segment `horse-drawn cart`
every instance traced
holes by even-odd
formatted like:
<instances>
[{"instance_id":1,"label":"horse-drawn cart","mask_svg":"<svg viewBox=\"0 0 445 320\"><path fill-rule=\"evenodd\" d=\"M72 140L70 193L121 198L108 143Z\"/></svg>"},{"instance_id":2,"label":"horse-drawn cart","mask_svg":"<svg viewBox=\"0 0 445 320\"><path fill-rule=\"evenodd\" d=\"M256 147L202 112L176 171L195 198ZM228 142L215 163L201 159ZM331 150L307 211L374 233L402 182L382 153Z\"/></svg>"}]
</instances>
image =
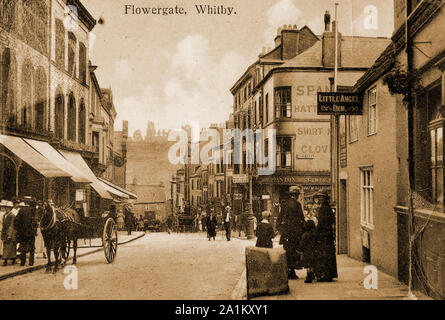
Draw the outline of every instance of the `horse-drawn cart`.
<instances>
[{"instance_id":1,"label":"horse-drawn cart","mask_svg":"<svg viewBox=\"0 0 445 320\"><path fill-rule=\"evenodd\" d=\"M112 263L116 256L118 245L118 234L116 220L114 216L107 211L99 216L86 217L80 212L71 208L57 208L51 205L46 205L43 212L42 222L42 233L48 250L54 249L55 265L55 270L57 270L59 262L65 265L69 258L71 249L73 249L73 264L77 263L77 239L101 239L102 245L104 249L105 258L108 263ZM48 269L51 264L50 257L50 252L48 252Z\"/></svg>"}]
</instances>

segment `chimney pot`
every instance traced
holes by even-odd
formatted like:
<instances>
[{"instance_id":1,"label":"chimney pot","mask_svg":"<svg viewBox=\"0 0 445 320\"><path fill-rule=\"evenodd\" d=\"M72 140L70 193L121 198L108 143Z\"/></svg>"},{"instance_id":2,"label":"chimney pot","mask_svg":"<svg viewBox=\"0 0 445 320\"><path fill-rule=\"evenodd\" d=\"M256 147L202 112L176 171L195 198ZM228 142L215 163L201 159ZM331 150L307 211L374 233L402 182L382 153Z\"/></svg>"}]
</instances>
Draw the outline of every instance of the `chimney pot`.
<instances>
[{"instance_id":1,"label":"chimney pot","mask_svg":"<svg viewBox=\"0 0 445 320\"><path fill-rule=\"evenodd\" d=\"M277 30L277 35L281 35L282 27L279 27Z\"/></svg>"},{"instance_id":2,"label":"chimney pot","mask_svg":"<svg viewBox=\"0 0 445 320\"><path fill-rule=\"evenodd\" d=\"M330 30L331 16L329 11L327 9L324 16L325 28L325 32L329 32Z\"/></svg>"},{"instance_id":3,"label":"chimney pot","mask_svg":"<svg viewBox=\"0 0 445 320\"><path fill-rule=\"evenodd\" d=\"M294 24L293 27L294 30L297 30L298 28L296 24Z\"/></svg>"}]
</instances>

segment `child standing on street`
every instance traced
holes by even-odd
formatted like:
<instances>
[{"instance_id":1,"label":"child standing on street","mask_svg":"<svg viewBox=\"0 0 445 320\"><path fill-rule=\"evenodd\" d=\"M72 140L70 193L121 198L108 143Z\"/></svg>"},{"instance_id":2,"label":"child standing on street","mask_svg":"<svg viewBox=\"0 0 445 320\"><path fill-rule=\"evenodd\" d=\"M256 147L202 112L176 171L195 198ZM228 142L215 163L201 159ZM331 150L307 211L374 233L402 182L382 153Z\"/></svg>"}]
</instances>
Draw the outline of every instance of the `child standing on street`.
<instances>
[{"instance_id":1,"label":"child standing on street","mask_svg":"<svg viewBox=\"0 0 445 320\"><path fill-rule=\"evenodd\" d=\"M307 270L307 275L305 283L311 283L314 279L314 270L316 255L315 250L316 252L316 241L315 228L315 224L313 220L308 220L305 224L305 231L303 234L301 241L301 246L303 255L302 259L305 267Z\"/></svg>"},{"instance_id":2,"label":"child standing on street","mask_svg":"<svg viewBox=\"0 0 445 320\"><path fill-rule=\"evenodd\" d=\"M258 225L257 229L256 230L256 234L257 238L256 247L271 248L273 248L273 244L272 240L275 236L275 233L272 226L269 221L271 214L269 211L265 211L263 212L262 213L262 220Z\"/></svg>"}]
</instances>

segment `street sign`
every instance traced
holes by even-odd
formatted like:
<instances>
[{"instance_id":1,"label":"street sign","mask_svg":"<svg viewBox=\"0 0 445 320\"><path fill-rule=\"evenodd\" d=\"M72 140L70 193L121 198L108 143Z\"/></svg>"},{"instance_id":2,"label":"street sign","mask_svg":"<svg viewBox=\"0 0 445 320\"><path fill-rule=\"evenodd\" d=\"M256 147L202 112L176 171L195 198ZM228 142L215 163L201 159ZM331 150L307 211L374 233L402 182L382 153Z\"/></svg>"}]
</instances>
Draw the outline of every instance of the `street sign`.
<instances>
[{"instance_id":1,"label":"street sign","mask_svg":"<svg viewBox=\"0 0 445 320\"><path fill-rule=\"evenodd\" d=\"M363 115L363 104L362 95L358 93L342 92L318 92L317 97L317 115Z\"/></svg>"},{"instance_id":2,"label":"street sign","mask_svg":"<svg viewBox=\"0 0 445 320\"><path fill-rule=\"evenodd\" d=\"M249 183L249 178L247 174L234 174L233 177L233 183L240 184L245 183Z\"/></svg>"}]
</instances>

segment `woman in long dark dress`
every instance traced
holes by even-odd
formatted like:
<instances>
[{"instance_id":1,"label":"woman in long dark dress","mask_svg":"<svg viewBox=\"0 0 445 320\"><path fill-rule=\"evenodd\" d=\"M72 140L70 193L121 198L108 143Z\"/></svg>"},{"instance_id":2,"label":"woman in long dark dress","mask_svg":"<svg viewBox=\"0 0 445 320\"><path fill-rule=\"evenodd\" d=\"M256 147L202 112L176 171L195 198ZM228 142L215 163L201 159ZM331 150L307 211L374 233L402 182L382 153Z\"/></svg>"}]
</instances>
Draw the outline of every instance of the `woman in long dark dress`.
<instances>
[{"instance_id":1,"label":"woman in long dark dress","mask_svg":"<svg viewBox=\"0 0 445 320\"><path fill-rule=\"evenodd\" d=\"M216 233L217 220L213 210L211 210L209 216L207 216L206 224L208 239L210 241L212 237L215 241Z\"/></svg>"},{"instance_id":2,"label":"woman in long dark dress","mask_svg":"<svg viewBox=\"0 0 445 320\"><path fill-rule=\"evenodd\" d=\"M316 246L317 250L316 254L315 275L318 281L332 281L333 279L338 277L337 272L335 245L335 238L333 224L334 226L334 215L329 203L329 195L325 190L316 195L320 200L321 205L319 209L318 220L318 224L315 231L316 237Z\"/></svg>"}]
</instances>

